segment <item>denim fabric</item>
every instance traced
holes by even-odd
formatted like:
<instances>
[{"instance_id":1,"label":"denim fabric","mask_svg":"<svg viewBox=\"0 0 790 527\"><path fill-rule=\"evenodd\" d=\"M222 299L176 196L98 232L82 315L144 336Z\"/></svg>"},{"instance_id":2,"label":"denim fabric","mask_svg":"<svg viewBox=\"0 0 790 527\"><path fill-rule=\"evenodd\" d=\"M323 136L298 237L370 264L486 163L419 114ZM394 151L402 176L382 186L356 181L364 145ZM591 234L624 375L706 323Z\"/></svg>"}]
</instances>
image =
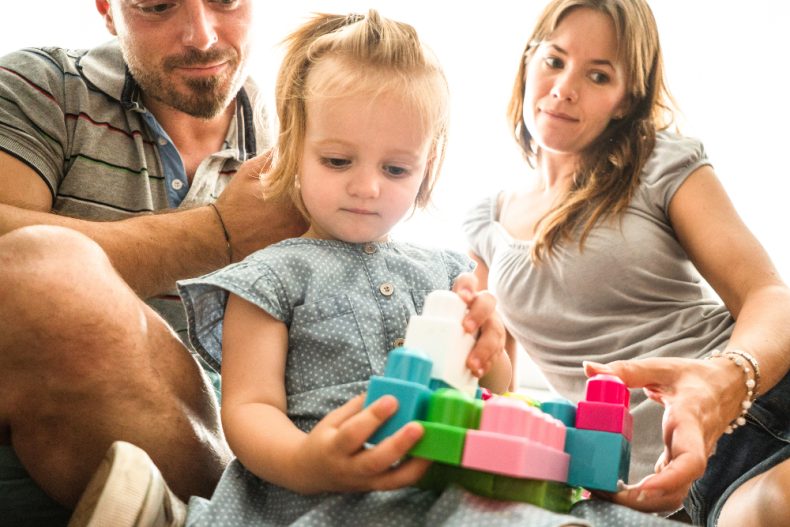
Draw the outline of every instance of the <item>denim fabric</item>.
<instances>
[{"instance_id":1,"label":"denim fabric","mask_svg":"<svg viewBox=\"0 0 790 527\"><path fill-rule=\"evenodd\" d=\"M710 458L707 469L703 477L695 482L684 504L695 524L715 527L722 508L727 499L741 484L790 458L790 374L787 374L775 387L757 399L747 415L747 424L735 430L734 434L722 436L717 445L716 454Z\"/></svg>"},{"instance_id":2,"label":"denim fabric","mask_svg":"<svg viewBox=\"0 0 790 527\"><path fill-rule=\"evenodd\" d=\"M57 503L42 491L32 479L24 468L10 445L0 445L0 526L29 527L46 526L50 527L65 526L69 519L71 512Z\"/></svg>"}]
</instances>

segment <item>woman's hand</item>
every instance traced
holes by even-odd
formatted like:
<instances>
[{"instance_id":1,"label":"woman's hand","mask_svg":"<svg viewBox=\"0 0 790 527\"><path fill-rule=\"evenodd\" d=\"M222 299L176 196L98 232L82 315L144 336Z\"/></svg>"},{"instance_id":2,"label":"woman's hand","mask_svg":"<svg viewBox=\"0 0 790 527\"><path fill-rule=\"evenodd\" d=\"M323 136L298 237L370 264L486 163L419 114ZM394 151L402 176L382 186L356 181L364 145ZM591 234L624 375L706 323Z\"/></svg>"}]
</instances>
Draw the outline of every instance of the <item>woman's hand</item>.
<instances>
[{"instance_id":1,"label":"woman's hand","mask_svg":"<svg viewBox=\"0 0 790 527\"><path fill-rule=\"evenodd\" d=\"M423 435L423 429L417 422L411 422L372 448L365 448L365 442L397 409L397 399L392 396L385 396L363 409L364 395L360 395L326 415L305 438L296 463L297 470L304 474L303 485L294 490L305 493L386 490L398 488L414 484L424 473L430 464L428 460L416 458L409 459L395 466Z\"/></svg>"},{"instance_id":2,"label":"woman's hand","mask_svg":"<svg viewBox=\"0 0 790 527\"><path fill-rule=\"evenodd\" d=\"M617 361L607 365L585 362L585 372L588 377L599 373L616 375L632 388L643 388L649 398L663 405L665 409L662 423L664 450L656 465L656 472L612 497L615 502L643 511L661 512L672 511L680 507L693 482L704 474L708 458L714 451L716 443L729 423L740 414L740 404L746 394L742 372L726 359L702 360L675 358L650 358L637 360Z\"/></svg>"},{"instance_id":3,"label":"woman's hand","mask_svg":"<svg viewBox=\"0 0 790 527\"><path fill-rule=\"evenodd\" d=\"M480 331L475 344L467 358L467 367L477 378L482 378L490 372L497 378L492 380L492 389L496 392L504 391L510 382L512 372L506 353L504 353L506 332L503 323L495 311L496 301L493 295L487 291L478 291L478 279L473 273L463 273L457 277L453 285L453 290L467 305L468 311L462 323L466 332L475 335Z\"/></svg>"}]
</instances>

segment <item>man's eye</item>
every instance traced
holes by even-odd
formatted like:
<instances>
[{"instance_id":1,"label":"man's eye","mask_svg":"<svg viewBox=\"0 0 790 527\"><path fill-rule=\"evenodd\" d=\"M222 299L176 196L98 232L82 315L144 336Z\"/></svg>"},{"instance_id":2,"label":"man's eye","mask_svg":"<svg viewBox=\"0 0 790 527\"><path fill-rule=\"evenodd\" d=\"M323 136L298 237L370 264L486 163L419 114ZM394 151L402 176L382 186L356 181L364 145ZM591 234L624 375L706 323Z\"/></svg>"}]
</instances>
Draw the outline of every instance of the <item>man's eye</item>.
<instances>
[{"instance_id":1,"label":"man's eye","mask_svg":"<svg viewBox=\"0 0 790 527\"><path fill-rule=\"evenodd\" d=\"M140 10L144 12L144 13L157 14L163 13L172 7L172 4L168 3L162 3L153 5L145 6L141 6Z\"/></svg>"}]
</instances>

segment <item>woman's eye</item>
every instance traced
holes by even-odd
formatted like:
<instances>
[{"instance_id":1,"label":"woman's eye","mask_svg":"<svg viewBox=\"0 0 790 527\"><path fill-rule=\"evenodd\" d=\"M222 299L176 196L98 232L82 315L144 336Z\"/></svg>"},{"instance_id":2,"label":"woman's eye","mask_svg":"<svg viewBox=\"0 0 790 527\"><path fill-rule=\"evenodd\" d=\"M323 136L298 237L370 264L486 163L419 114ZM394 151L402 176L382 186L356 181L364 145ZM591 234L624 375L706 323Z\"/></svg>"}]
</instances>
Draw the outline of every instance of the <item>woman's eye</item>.
<instances>
[{"instance_id":1,"label":"woman's eye","mask_svg":"<svg viewBox=\"0 0 790 527\"><path fill-rule=\"evenodd\" d=\"M549 56L544 59L545 64L550 68L554 69L558 69L562 68L564 64L562 60L556 57Z\"/></svg>"},{"instance_id":2,"label":"woman's eye","mask_svg":"<svg viewBox=\"0 0 790 527\"><path fill-rule=\"evenodd\" d=\"M594 72L589 76L593 82L597 84L607 84L610 80L610 75L600 72Z\"/></svg>"}]
</instances>

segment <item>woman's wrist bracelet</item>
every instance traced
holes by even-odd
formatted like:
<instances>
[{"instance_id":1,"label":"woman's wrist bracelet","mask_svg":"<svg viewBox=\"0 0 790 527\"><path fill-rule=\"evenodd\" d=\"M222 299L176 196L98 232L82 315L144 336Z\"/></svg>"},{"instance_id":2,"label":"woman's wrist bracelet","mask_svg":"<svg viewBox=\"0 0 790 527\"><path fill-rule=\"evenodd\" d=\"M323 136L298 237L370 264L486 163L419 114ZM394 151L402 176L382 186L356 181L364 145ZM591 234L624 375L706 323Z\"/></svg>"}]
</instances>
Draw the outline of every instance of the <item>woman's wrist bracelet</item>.
<instances>
[{"instance_id":1,"label":"woman's wrist bracelet","mask_svg":"<svg viewBox=\"0 0 790 527\"><path fill-rule=\"evenodd\" d=\"M756 398L756 389L759 378L759 367L755 358L747 353L740 350L714 350L705 359L726 358L743 371L747 393L746 397L741 404L741 410L738 416L725 429L725 434L730 434L736 429L746 423L745 416ZM747 361L752 368L746 366ZM753 375L749 375L751 371Z\"/></svg>"},{"instance_id":2,"label":"woman's wrist bracelet","mask_svg":"<svg viewBox=\"0 0 790 527\"><path fill-rule=\"evenodd\" d=\"M737 355L749 362L752 368L754 383L753 394L755 399L759 394L759 389L761 378L759 364L755 358L751 354L739 349L725 349L722 353L726 355Z\"/></svg>"},{"instance_id":3,"label":"woman's wrist bracelet","mask_svg":"<svg viewBox=\"0 0 790 527\"><path fill-rule=\"evenodd\" d=\"M233 263L232 250L230 240L230 236L228 232L222 217L217 207L214 203L209 203L208 206L212 208L215 212L221 226L226 243L229 263Z\"/></svg>"}]
</instances>

